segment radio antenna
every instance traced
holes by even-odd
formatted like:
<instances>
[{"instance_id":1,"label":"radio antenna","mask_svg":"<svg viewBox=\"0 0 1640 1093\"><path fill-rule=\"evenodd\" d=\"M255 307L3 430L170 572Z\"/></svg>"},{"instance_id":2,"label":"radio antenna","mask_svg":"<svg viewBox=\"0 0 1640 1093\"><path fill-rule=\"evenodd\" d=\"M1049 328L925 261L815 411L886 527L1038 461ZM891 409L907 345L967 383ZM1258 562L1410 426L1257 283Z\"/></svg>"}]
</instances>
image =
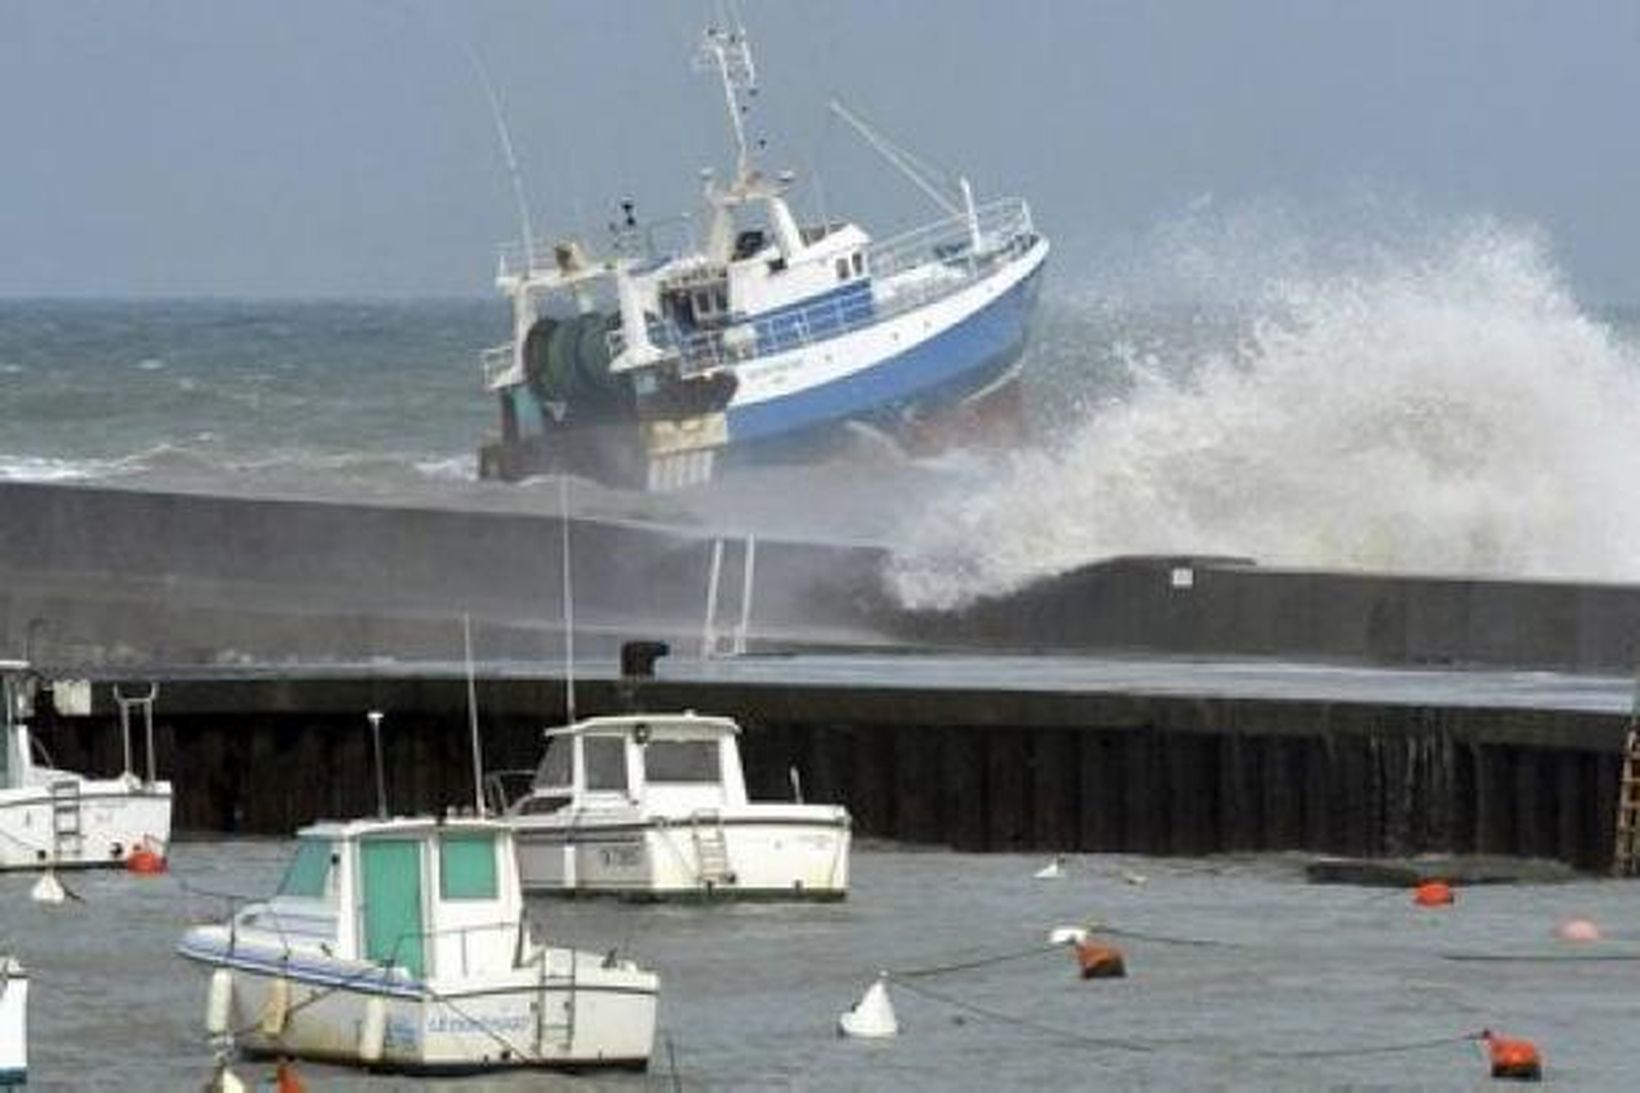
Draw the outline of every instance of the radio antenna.
<instances>
[{"instance_id":1,"label":"radio antenna","mask_svg":"<svg viewBox=\"0 0 1640 1093\"><path fill-rule=\"evenodd\" d=\"M485 95L508 172L522 232L522 248L527 270L533 271L535 267L533 248L535 237L521 169L518 162L500 98L485 66L470 38L464 40L465 52Z\"/></svg>"}]
</instances>

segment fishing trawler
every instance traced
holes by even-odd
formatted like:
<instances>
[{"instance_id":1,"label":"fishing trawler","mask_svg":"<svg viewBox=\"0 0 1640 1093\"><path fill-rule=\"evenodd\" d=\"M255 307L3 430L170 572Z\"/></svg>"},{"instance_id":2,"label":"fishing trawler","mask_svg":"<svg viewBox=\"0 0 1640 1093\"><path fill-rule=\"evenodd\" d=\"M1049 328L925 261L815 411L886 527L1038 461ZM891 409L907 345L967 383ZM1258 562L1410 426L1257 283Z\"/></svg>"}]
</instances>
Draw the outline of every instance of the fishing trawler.
<instances>
[{"instance_id":1,"label":"fishing trawler","mask_svg":"<svg viewBox=\"0 0 1640 1093\"><path fill-rule=\"evenodd\" d=\"M512 833L506 826L482 819L452 817L375 819L313 825L298 832L297 851L275 896L242 909L227 923L192 928L178 945L181 956L213 968L206 1004L206 1030L251 1054L277 1054L414 1072L463 1072L522 1067L647 1067L654 1037L658 976L614 955L538 944L525 918Z\"/></svg>"},{"instance_id":2,"label":"fishing trawler","mask_svg":"<svg viewBox=\"0 0 1640 1093\"><path fill-rule=\"evenodd\" d=\"M0 870L117 866L163 862L170 839L172 795L170 783L155 778L152 724L152 696L120 705L125 762L123 772L114 778L93 778L35 761L40 745L33 739L27 722L34 716L41 680L25 660L0 661L0 686L5 708L0 725ZM133 774L131 730L127 714L131 704L140 706L146 721L147 775Z\"/></svg>"},{"instance_id":3,"label":"fishing trawler","mask_svg":"<svg viewBox=\"0 0 1640 1093\"><path fill-rule=\"evenodd\" d=\"M526 215L523 244L503 249L496 285L512 303L512 340L483 353L484 384L499 400L501 436L480 450L480 475L511 480L554 468L657 491L708 482L720 462L812 452L860 428L911 442L946 427L1017 413L1017 372L1048 246L1020 198L977 203L966 178L950 185L837 102L831 107L941 208L940 219L891 238L873 239L859 224L832 220L801 225L788 202L792 172L767 173L757 164L746 127L758 85L751 49L743 28L708 30L697 60L721 77L737 156L733 178L724 185L705 172L706 233L698 246L687 220L643 225L626 202L608 255L595 257L577 240L533 243Z\"/></svg>"},{"instance_id":4,"label":"fishing trawler","mask_svg":"<svg viewBox=\"0 0 1640 1093\"><path fill-rule=\"evenodd\" d=\"M530 892L616 895L630 898L717 897L836 900L848 893L851 820L841 805L748 801L738 747L739 726L729 718L686 713L596 716L546 731L547 748L529 791L505 809L506 820L517 833L522 884Z\"/></svg>"}]
</instances>

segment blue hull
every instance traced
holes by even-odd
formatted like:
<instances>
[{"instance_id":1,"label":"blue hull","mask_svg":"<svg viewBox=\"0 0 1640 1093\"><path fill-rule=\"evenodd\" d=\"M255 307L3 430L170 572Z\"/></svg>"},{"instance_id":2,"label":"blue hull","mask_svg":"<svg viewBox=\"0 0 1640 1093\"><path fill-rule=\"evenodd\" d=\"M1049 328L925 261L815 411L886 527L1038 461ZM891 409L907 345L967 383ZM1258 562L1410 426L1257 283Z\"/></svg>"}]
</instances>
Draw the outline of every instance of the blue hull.
<instances>
[{"instance_id":1,"label":"blue hull","mask_svg":"<svg viewBox=\"0 0 1640 1093\"><path fill-rule=\"evenodd\" d=\"M763 450L773 441L792 442L815 438L816 434L850 419L892 424L919 404L953 402L990 384L1016 362L1026 346L1029 319L1041 279L1040 267L988 305L938 335L862 371L824 385L751 406L727 410L730 447L754 446Z\"/></svg>"}]
</instances>

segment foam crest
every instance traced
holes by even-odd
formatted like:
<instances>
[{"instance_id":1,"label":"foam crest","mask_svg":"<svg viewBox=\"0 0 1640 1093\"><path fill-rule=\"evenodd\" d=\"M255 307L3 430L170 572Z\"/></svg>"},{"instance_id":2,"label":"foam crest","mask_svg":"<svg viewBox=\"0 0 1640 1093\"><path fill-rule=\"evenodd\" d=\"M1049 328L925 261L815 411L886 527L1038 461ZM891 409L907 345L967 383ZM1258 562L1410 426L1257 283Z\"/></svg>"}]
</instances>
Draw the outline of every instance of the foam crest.
<instances>
[{"instance_id":1,"label":"foam crest","mask_svg":"<svg viewBox=\"0 0 1640 1093\"><path fill-rule=\"evenodd\" d=\"M1468 226L1418 250L1375 248L1340 272L1268 278L1252 292L1257 304L1216 345L1110 353L1124 364L1119 392L1075 392L1088 411L1049 449L1021 454L984 485L938 498L911 529L892 577L903 600L917 606L950 606L1113 555L1138 552L1240 554L1271 564L1418 572L1640 579L1640 376L1632 346L1579 308L1531 234L1486 224Z\"/></svg>"}]
</instances>

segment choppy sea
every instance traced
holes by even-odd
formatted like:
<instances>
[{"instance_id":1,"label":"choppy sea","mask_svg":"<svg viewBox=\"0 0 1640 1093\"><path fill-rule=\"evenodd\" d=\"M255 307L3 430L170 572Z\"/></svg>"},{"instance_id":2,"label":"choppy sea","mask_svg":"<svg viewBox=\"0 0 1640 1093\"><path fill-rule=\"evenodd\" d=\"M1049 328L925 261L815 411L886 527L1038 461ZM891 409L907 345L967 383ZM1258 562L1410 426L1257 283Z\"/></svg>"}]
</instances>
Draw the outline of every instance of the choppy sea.
<instances>
[{"instance_id":1,"label":"choppy sea","mask_svg":"<svg viewBox=\"0 0 1640 1093\"><path fill-rule=\"evenodd\" d=\"M1093 271L1051 267L1022 375L1030 442L1004 454L973 446L918 460L867 440L827 465L734 475L672 503L700 519L753 525L771 533L851 535L896 547L899 593L916 604L949 604L1117 554L1194 552L1254 557L1268 564L1623 580L1640 579L1640 328L1634 314L1579 302L1535 235L1484 221L1417 233L1413 240L1290 257L1293 246L1217 236L1175 238L1135 267ZM481 386L477 351L506 338L507 316L499 301L471 299L369 301L0 301L0 478L168 486L236 493L325 492L364 499L414 495L459 501L485 490L531 491L474 483L477 445L495 430L493 405Z\"/></svg>"}]
</instances>

